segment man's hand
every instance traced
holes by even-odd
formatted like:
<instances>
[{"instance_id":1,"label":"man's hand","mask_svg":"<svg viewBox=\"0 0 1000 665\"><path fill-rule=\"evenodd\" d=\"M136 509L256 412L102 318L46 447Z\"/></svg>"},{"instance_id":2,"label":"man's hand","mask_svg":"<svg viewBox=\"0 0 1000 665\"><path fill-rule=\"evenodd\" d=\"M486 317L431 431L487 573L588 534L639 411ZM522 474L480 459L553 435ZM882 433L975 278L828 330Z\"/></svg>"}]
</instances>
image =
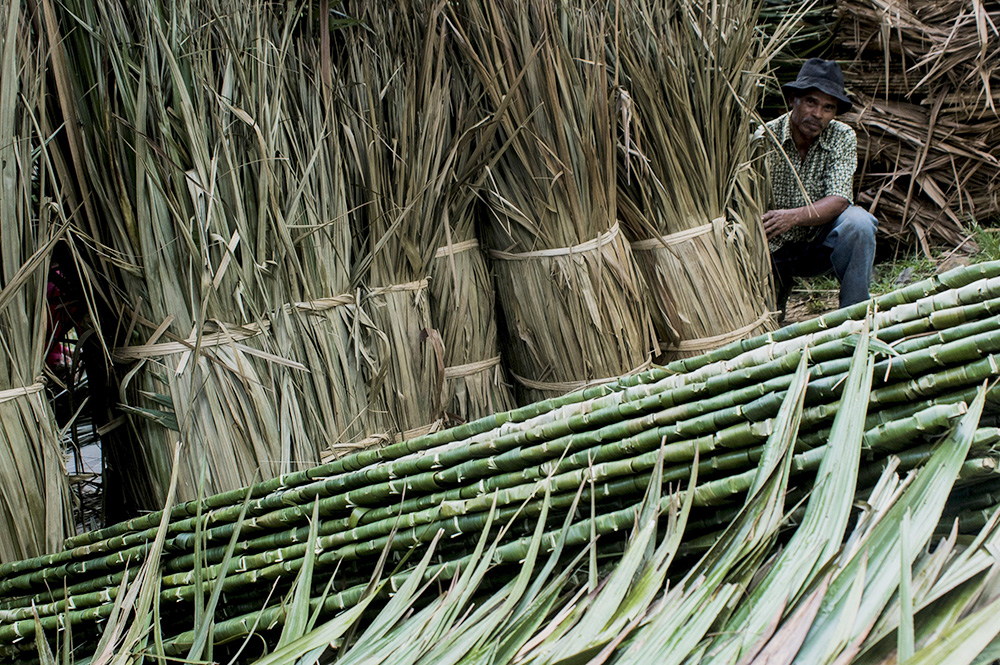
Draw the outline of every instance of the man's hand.
<instances>
[{"instance_id":1,"label":"man's hand","mask_svg":"<svg viewBox=\"0 0 1000 665\"><path fill-rule=\"evenodd\" d=\"M834 220L849 206L849 200L836 195L829 195L818 200L812 205L798 208L770 210L762 215L762 220L767 239L771 239L788 231L795 226L818 226Z\"/></svg>"},{"instance_id":2,"label":"man's hand","mask_svg":"<svg viewBox=\"0 0 1000 665\"><path fill-rule=\"evenodd\" d=\"M767 239L769 240L788 231L799 224L799 219L798 211L793 209L780 209L767 211L762 217L764 229Z\"/></svg>"}]
</instances>

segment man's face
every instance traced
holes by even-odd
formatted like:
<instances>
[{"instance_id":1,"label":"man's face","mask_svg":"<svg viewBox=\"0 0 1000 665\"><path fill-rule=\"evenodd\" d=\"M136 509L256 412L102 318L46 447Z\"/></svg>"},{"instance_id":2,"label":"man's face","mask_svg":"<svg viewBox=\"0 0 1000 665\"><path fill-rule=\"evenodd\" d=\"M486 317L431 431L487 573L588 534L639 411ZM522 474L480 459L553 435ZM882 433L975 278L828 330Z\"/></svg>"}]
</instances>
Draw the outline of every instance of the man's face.
<instances>
[{"instance_id":1,"label":"man's face","mask_svg":"<svg viewBox=\"0 0 1000 665\"><path fill-rule=\"evenodd\" d=\"M836 115L838 106L836 98L832 96L817 90L809 90L794 97L792 101L790 120L793 130L797 130L799 134L810 142L818 137Z\"/></svg>"}]
</instances>

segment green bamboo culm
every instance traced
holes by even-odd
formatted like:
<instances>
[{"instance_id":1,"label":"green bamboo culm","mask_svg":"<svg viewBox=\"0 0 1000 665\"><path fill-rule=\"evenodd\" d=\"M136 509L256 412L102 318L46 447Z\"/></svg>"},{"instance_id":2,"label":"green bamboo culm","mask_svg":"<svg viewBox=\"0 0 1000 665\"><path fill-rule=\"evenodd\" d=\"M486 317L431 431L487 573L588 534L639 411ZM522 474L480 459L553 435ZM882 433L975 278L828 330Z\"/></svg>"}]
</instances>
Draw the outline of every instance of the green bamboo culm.
<instances>
[{"instance_id":1,"label":"green bamboo culm","mask_svg":"<svg viewBox=\"0 0 1000 665\"><path fill-rule=\"evenodd\" d=\"M488 525L489 513L513 526L540 514L546 490L551 511L569 511L582 486L581 501L607 501L621 521L603 521L596 531L609 537L626 524L653 477L658 458L663 460L659 483L683 482L698 458L699 487L694 491L692 509L702 523L717 506L726 506L751 489L753 476L796 366L808 355L809 366L797 446L788 466L795 483L811 476L825 457L830 429L845 393L844 379L862 338L870 339L873 385L864 425L863 453L880 467L897 454L907 469L927 463L930 443L960 417L982 379L997 375L995 281L983 268L972 268L975 278L955 279L956 290L934 280L886 310L873 312L867 332L862 321L846 318L834 328L806 328L800 337L776 333L727 359L699 365L687 373L657 369L587 393L503 414L425 438L415 448L401 443L388 453L360 452L324 467L325 473L298 474L284 486L271 483L252 488L243 521L236 501L208 500L202 517L193 508L171 511L159 598L167 625L181 626L183 611L211 579L219 579L237 606L251 608L251 589L266 580L286 586L306 562L311 528L306 521L315 504L321 518L314 531L316 571L342 569L336 593L364 588L365 573L384 549L399 553L425 546L442 530L453 552ZM108 614L128 564L147 557L148 519L117 527L59 554L3 567L0 582L1 642L35 630L28 606L34 601L44 631L56 628L65 612L78 628ZM996 464L988 454L961 472L963 483L980 481ZM225 567L226 542L239 524L240 534L232 562ZM983 429L976 451L989 451L989 431ZM329 610L351 606L347 595L328 603ZM592 532L586 518L575 527L580 534ZM196 537L208 549L192 550Z\"/></svg>"}]
</instances>

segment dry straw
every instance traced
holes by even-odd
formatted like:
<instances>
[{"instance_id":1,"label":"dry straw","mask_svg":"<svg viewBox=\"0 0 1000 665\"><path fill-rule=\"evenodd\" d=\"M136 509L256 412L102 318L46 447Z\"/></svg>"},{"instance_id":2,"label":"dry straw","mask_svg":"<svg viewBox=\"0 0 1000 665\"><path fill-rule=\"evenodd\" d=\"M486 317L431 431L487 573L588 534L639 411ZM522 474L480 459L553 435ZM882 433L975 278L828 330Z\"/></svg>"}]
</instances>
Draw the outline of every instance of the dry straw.
<instances>
[{"instance_id":1,"label":"dry straw","mask_svg":"<svg viewBox=\"0 0 1000 665\"><path fill-rule=\"evenodd\" d=\"M444 189L455 158L454 121L451 111L451 75L437 23L439 10L428 12L418 3L394 2L376 6L359 3L347 10L358 17L361 24L344 31L344 64L340 76L347 111L343 131L352 171L350 193L360 261L356 269L367 287L365 306L387 341L386 355L380 359L385 380L381 384L386 429L405 439L441 427L443 362L430 314L430 273L441 234L445 204Z\"/></svg>"},{"instance_id":2,"label":"dry straw","mask_svg":"<svg viewBox=\"0 0 1000 665\"><path fill-rule=\"evenodd\" d=\"M357 311L349 275L349 243L339 154L321 76L328 58L308 27L317 19L307 11L234 1L173 13L147 2L118 6L70 3L64 16L68 47L74 49L79 113L86 119L81 163L94 190L100 217L97 253L111 258L100 278L114 286L114 304L123 322L117 345L121 400L135 439L106 441L105 450L131 485L127 492L139 506L161 505L171 471L173 443L184 443L178 486L179 500L237 487L317 462L322 452L340 440L363 438L367 404L361 375L373 326ZM108 68L85 67L91 61L108 62ZM103 322L109 336L118 322Z\"/></svg>"},{"instance_id":3,"label":"dry straw","mask_svg":"<svg viewBox=\"0 0 1000 665\"><path fill-rule=\"evenodd\" d=\"M49 340L47 301L47 278L52 248L67 227L58 180L45 144L52 136L40 134L39 119L47 115L47 46L18 1L5 8L0 21L0 420L0 563L58 551L71 523L69 497L58 431L42 377Z\"/></svg>"},{"instance_id":4,"label":"dry straw","mask_svg":"<svg viewBox=\"0 0 1000 665\"><path fill-rule=\"evenodd\" d=\"M445 416L450 421L469 421L514 407L513 393L500 356L495 294L492 277L476 227L477 189L485 172L484 168L494 163L498 154L490 150L496 124L481 124L477 101L482 95L474 77L464 71L462 60L450 49L454 72L452 103L459 143L454 166L454 180L445 191L446 200L440 244L431 267L432 317L443 347L444 373L442 402Z\"/></svg>"},{"instance_id":5,"label":"dry straw","mask_svg":"<svg viewBox=\"0 0 1000 665\"><path fill-rule=\"evenodd\" d=\"M753 115L768 57L754 29L757 3L751 1L728 3L695 0L668 5L642 1L619 4L611 18L616 27L609 37L609 47L616 56L615 75L619 90L622 165L619 171L619 214L649 286L648 296L659 338L669 358L697 354L736 339L749 337L773 328L771 279L767 246L759 219L764 203L753 157Z\"/></svg>"},{"instance_id":6,"label":"dry straw","mask_svg":"<svg viewBox=\"0 0 1000 665\"><path fill-rule=\"evenodd\" d=\"M626 242L618 231L612 117L606 79L602 23L587 3L561 5L513 1L497 3L468 2L455 20L465 61L483 88L483 97L497 129L494 149L503 151L487 172L482 191L488 206L484 234L496 275L497 293L506 326L505 356L521 402L549 397L647 367L655 346L644 296L645 285Z\"/></svg>"}]
</instances>

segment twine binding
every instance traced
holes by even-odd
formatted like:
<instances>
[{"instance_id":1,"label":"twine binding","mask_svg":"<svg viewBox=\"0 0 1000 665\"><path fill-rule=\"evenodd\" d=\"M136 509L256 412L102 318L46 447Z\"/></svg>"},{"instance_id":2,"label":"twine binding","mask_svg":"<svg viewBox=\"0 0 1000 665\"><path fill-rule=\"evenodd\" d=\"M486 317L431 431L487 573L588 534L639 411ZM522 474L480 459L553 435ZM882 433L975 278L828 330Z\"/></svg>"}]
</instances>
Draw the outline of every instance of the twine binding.
<instances>
[{"instance_id":1,"label":"twine binding","mask_svg":"<svg viewBox=\"0 0 1000 665\"><path fill-rule=\"evenodd\" d=\"M375 297L389 293L402 292L407 292L420 291L429 287L429 279L425 278L421 280L405 283L376 288L371 290L370 296Z\"/></svg>"},{"instance_id":2,"label":"twine binding","mask_svg":"<svg viewBox=\"0 0 1000 665\"><path fill-rule=\"evenodd\" d=\"M41 392L45 387L45 381L40 378L30 385L26 387L13 388L0 391L0 403L8 402L23 397Z\"/></svg>"},{"instance_id":3,"label":"twine binding","mask_svg":"<svg viewBox=\"0 0 1000 665\"><path fill-rule=\"evenodd\" d=\"M503 260L528 260L536 258L550 258L594 251L613 241L619 232L619 225L616 221L613 226L606 232L594 239L569 247L515 253L496 250L490 250L489 255L493 258Z\"/></svg>"},{"instance_id":4,"label":"twine binding","mask_svg":"<svg viewBox=\"0 0 1000 665\"><path fill-rule=\"evenodd\" d=\"M196 346L203 349L211 348L226 344L234 344L264 334L270 327L270 322L264 322L233 326L217 323L221 331L203 335L199 346L196 329L186 339L172 342L155 343L119 347L113 351L114 361L123 362L168 356L194 351ZM283 305L282 308L285 312L295 310L310 313L322 312L342 306L355 304L356 300L354 294L341 294L335 296ZM153 338L159 337L162 331Z\"/></svg>"},{"instance_id":5,"label":"twine binding","mask_svg":"<svg viewBox=\"0 0 1000 665\"><path fill-rule=\"evenodd\" d=\"M764 312L757 320L731 332L714 336L681 341L671 349L678 351L706 351L714 349L725 344L739 339L765 322L772 316L772 312Z\"/></svg>"},{"instance_id":6,"label":"twine binding","mask_svg":"<svg viewBox=\"0 0 1000 665\"><path fill-rule=\"evenodd\" d=\"M631 243L631 248L635 251L648 251L658 249L662 249L673 245L682 243L712 232L717 224L725 223L725 217L719 217L706 224L682 231L658 237L641 240Z\"/></svg>"},{"instance_id":7,"label":"twine binding","mask_svg":"<svg viewBox=\"0 0 1000 665\"><path fill-rule=\"evenodd\" d=\"M492 368L500 364L501 360L501 356L496 356L485 360L454 366L446 367L444 373L444 379L449 380L474 375Z\"/></svg>"},{"instance_id":8,"label":"twine binding","mask_svg":"<svg viewBox=\"0 0 1000 665\"><path fill-rule=\"evenodd\" d=\"M453 244L449 244L439 247L434 257L438 259L454 255L480 247L478 239L474 238L472 239Z\"/></svg>"},{"instance_id":9,"label":"twine binding","mask_svg":"<svg viewBox=\"0 0 1000 665\"><path fill-rule=\"evenodd\" d=\"M526 388L557 393L566 394L587 388L614 382L620 378L619 376L586 381L552 382L536 381L522 377L510 370L511 376ZM652 357L648 357L646 361L639 366L621 376L630 376L649 369L652 365Z\"/></svg>"}]
</instances>

